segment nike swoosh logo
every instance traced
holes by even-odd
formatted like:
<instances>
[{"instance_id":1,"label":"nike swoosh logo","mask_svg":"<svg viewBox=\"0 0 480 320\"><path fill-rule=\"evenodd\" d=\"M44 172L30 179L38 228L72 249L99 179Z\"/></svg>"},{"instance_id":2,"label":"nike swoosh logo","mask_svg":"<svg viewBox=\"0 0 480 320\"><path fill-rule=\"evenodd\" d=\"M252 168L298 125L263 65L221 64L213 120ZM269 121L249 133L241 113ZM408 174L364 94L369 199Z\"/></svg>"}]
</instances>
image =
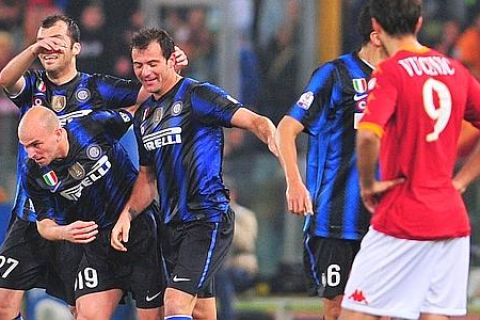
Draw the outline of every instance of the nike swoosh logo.
<instances>
[{"instance_id":1,"label":"nike swoosh logo","mask_svg":"<svg viewBox=\"0 0 480 320\"><path fill-rule=\"evenodd\" d=\"M358 101L363 99L367 97L369 95L367 94L359 95L355 94L353 98L355 100L353 101Z\"/></svg>"},{"instance_id":2,"label":"nike swoosh logo","mask_svg":"<svg viewBox=\"0 0 480 320\"><path fill-rule=\"evenodd\" d=\"M152 296L151 297L147 295L146 297L146 301L149 302L150 302L159 296L162 292L161 291L156 294Z\"/></svg>"},{"instance_id":3,"label":"nike swoosh logo","mask_svg":"<svg viewBox=\"0 0 480 320\"><path fill-rule=\"evenodd\" d=\"M177 276L176 274L172 280L174 282L186 282L191 280L192 279L186 278L181 278L177 277Z\"/></svg>"}]
</instances>

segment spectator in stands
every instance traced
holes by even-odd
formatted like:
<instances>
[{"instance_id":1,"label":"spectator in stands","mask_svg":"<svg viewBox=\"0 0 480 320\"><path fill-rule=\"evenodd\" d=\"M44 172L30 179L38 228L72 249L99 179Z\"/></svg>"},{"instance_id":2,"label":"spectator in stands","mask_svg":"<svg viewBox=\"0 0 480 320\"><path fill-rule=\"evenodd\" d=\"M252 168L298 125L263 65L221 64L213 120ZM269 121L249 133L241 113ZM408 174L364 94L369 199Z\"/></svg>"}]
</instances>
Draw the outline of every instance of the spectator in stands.
<instances>
[{"instance_id":1,"label":"spectator in stands","mask_svg":"<svg viewBox=\"0 0 480 320\"><path fill-rule=\"evenodd\" d=\"M463 64L467 66L473 75L478 79L480 79L480 14L476 16L476 17L470 27L465 30L460 37L457 43L458 58Z\"/></svg>"}]
</instances>

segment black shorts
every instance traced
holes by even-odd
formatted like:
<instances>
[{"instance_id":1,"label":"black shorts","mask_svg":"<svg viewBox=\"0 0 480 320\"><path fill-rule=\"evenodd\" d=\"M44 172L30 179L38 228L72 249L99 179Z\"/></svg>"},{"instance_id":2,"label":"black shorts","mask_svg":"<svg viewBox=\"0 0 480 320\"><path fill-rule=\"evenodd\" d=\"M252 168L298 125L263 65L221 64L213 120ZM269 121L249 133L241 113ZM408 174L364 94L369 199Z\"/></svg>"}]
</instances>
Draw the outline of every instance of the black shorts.
<instances>
[{"instance_id":1,"label":"black shorts","mask_svg":"<svg viewBox=\"0 0 480 320\"><path fill-rule=\"evenodd\" d=\"M29 222L15 217L11 224L7 235L0 249L0 288L19 290L28 290L34 288L45 288L49 294L68 302L65 290L55 266L60 261L55 261L55 247L54 243L43 238L39 235L35 222Z\"/></svg>"},{"instance_id":2,"label":"black shorts","mask_svg":"<svg viewBox=\"0 0 480 320\"><path fill-rule=\"evenodd\" d=\"M217 223L202 221L196 221L183 224L170 224L162 226L161 234L162 252L166 265L168 280L168 287L174 288L202 298L214 297L214 289L213 276L221 266L228 252L232 242L234 230L234 224L235 214L230 208L227 213L223 215L222 222Z\"/></svg>"},{"instance_id":3,"label":"black shorts","mask_svg":"<svg viewBox=\"0 0 480 320\"><path fill-rule=\"evenodd\" d=\"M64 268L62 279L66 283L74 287L74 300L87 294L114 289L119 289L131 292L138 308L155 308L163 305L163 296L166 282L163 276L158 249L158 231L155 216L157 208L151 206L132 221L126 253L120 252L112 248L110 243L112 227L101 230L94 241L88 244L82 245L71 244L64 247L68 251L63 254L69 257L69 266ZM78 262L77 248L81 248L82 254Z\"/></svg>"},{"instance_id":4,"label":"black shorts","mask_svg":"<svg viewBox=\"0 0 480 320\"><path fill-rule=\"evenodd\" d=\"M331 299L335 297L343 294L354 258L360 247L360 240L350 240L327 238L318 237L306 235L304 239L304 265L307 282L307 287L309 294Z\"/></svg>"}]
</instances>

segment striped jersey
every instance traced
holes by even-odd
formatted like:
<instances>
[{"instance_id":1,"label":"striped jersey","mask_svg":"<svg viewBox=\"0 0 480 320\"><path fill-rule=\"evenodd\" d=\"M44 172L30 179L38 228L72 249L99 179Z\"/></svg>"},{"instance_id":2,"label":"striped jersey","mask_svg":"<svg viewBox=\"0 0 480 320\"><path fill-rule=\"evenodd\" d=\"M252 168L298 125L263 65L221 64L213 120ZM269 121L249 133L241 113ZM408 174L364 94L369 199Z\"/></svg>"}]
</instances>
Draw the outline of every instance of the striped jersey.
<instances>
[{"instance_id":1,"label":"striped jersey","mask_svg":"<svg viewBox=\"0 0 480 320\"><path fill-rule=\"evenodd\" d=\"M42 105L51 109L56 113L63 126L72 119L86 115L94 110L127 107L135 104L140 87L138 82L97 74L78 73L74 79L62 85L56 85L47 78L45 71L28 71L24 74L25 86L19 94L10 98L20 109L21 116L33 106ZM35 210L22 187L22 180L25 174L25 166L27 155L23 146L19 145L17 160L17 187L13 213L22 219L34 222L36 219Z\"/></svg>"},{"instance_id":2,"label":"striped jersey","mask_svg":"<svg viewBox=\"0 0 480 320\"><path fill-rule=\"evenodd\" d=\"M306 185L312 198L314 209L314 215L306 218L304 226L304 231L315 236L355 240L362 238L368 229L370 215L363 205L360 196L358 173L356 165L355 143L356 131L356 125L363 114L366 104L368 81L372 72L372 68L360 59L356 53L350 53L342 56L319 67L313 74L303 93L297 102L293 105L288 114L302 124L308 136L307 166L306 173Z\"/></svg>"},{"instance_id":3,"label":"striped jersey","mask_svg":"<svg viewBox=\"0 0 480 320\"><path fill-rule=\"evenodd\" d=\"M213 222L221 221L223 214L227 212L229 203L228 191L223 184L222 175L223 148L224 142L223 127L231 127L231 120L235 112L240 108L241 104L219 88L208 83L201 83L184 77L172 89L158 100L151 97L135 112L134 129L139 149L140 165L153 167L157 180L160 208L165 223L175 223L202 220Z\"/></svg>"},{"instance_id":4,"label":"striped jersey","mask_svg":"<svg viewBox=\"0 0 480 320\"><path fill-rule=\"evenodd\" d=\"M138 173L125 150L118 141L132 123L132 116L127 111L97 111L79 119L69 122L65 127L68 136L69 148L67 156L63 159L56 159L47 166L41 167L32 160L27 161L26 170L25 189L35 208L38 220L51 219L62 225L71 223L77 220L94 221L102 228L114 224L127 201Z\"/></svg>"}]
</instances>

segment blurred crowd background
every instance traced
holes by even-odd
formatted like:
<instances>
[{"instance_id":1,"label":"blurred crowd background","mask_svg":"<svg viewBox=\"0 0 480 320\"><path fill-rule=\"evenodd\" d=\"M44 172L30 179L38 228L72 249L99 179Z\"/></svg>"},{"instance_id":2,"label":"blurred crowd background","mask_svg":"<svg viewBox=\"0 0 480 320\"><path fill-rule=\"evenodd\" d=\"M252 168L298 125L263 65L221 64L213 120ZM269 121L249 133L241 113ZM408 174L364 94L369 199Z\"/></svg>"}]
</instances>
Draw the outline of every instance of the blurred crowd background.
<instances>
[{"instance_id":1,"label":"blurred crowd background","mask_svg":"<svg viewBox=\"0 0 480 320\"><path fill-rule=\"evenodd\" d=\"M359 39L356 30L356 18L364 0L93 0L0 0L0 69L15 55L35 40L37 28L44 17L57 12L66 13L79 21L82 50L78 60L79 71L105 73L133 79L128 44L131 34L143 26L156 26L167 29L189 58L190 64L181 74L218 84L251 108L269 117L276 123L297 99L310 75L319 64L358 47ZM225 160L224 172L236 184L238 202L255 212L258 222L257 251L260 278L270 279L281 273L283 281L270 282L268 290L280 292L287 290L303 290L302 273L302 219L286 214L284 177L277 161L254 137L240 130L230 129L226 131ZM424 25L420 38L423 43L460 60L471 69L472 73L480 78L480 0L424 0ZM16 133L18 114L16 107L0 91L0 204L1 219L7 220L11 203L14 199L16 182L15 171L17 143ZM473 240L475 245L480 245L480 200L478 188L474 186L467 192L466 197L474 227ZM472 264L479 264L478 249L474 246L472 250ZM466 128L465 140L476 140L475 132ZM305 151L305 138L298 142Z\"/></svg>"}]
</instances>

